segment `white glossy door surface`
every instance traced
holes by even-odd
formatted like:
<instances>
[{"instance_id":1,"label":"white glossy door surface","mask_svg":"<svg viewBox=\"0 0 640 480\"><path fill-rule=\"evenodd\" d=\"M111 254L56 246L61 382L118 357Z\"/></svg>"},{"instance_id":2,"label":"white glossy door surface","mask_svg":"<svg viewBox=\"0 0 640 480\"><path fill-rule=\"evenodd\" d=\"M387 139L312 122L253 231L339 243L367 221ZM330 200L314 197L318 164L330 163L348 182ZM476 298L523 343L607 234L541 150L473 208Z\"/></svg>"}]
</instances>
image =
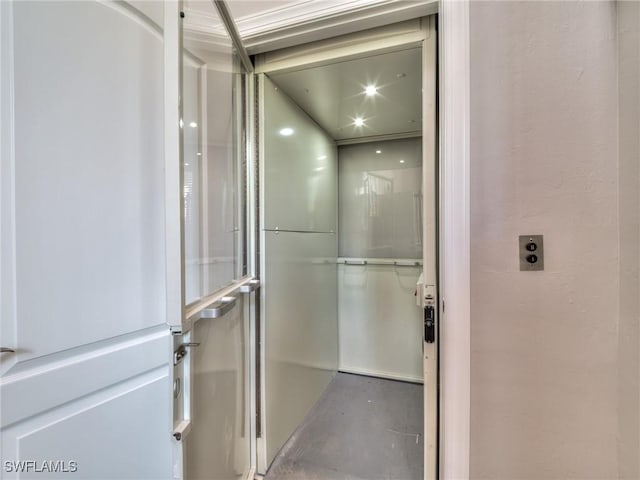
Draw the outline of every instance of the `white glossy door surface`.
<instances>
[{"instance_id":1,"label":"white glossy door surface","mask_svg":"<svg viewBox=\"0 0 640 480\"><path fill-rule=\"evenodd\" d=\"M251 467L250 457L251 419L249 415L250 382L249 365L251 361L248 340L249 323L247 314L248 299L239 296L235 307L223 317L216 319L202 319L194 325L191 340L201 345L192 350L193 380L192 393L192 428L185 441L186 452L185 477L190 480L220 480L248 478Z\"/></svg>"},{"instance_id":2,"label":"white glossy door surface","mask_svg":"<svg viewBox=\"0 0 640 480\"><path fill-rule=\"evenodd\" d=\"M81 2L4 2L0 3L1 67L1 302L0 343L16 353L0 353L1 478L171 478L170 338L165 318L163 128L163 72L162 3L146 2L136 4L142 11L126 3Z\"/></svg>"}]
</instances>

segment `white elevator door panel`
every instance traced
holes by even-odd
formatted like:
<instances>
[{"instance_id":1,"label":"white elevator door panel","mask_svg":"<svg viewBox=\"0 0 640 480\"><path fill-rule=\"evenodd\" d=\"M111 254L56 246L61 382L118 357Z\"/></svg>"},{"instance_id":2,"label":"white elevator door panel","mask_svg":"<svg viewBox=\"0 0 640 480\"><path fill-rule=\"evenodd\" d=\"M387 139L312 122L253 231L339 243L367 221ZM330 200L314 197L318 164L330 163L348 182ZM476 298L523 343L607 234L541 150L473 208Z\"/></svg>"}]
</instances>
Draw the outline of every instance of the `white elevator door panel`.
<instances>
[{"instance_id":1,"label":"white elevator door panel","mask_svg":"<svg viewBox=\"0 0 640 480\"><path fill-rule=\"evenodd\" d=\"M201 319L194 325L192 341L198 342L200 346L192 349L193 381L192 428L186 440L186 478L190 480L227 480L247 478L250 470L250 418L248 414L250 380L247 375L249 358L248 331L248 318L245 314L245 297L240 295L234 308L222 317L215 319Z\"/></svg>"},{"instance_id":2,"label":"white elevator door panel","mask_svg":"<svg viewBox=\"0 0 640 480\"><path fill-rule=\"evenodd\" d=\"M1 196L1 294L0 345L16 352L0 353L0 390L1 478L171 478L172 472L170 337L165 317L163 123L163 73L162 2L143 2L143 12L124 2L50 2L0 2Z\"/></svg>"}]
</instances>

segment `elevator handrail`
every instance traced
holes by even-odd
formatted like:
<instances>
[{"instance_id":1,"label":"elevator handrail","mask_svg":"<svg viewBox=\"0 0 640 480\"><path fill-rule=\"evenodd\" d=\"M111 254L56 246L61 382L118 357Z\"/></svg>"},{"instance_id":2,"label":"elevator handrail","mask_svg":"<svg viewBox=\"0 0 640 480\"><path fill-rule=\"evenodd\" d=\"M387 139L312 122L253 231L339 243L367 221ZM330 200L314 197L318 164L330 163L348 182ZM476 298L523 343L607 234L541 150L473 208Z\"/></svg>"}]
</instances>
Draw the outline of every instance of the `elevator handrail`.
<instances>
[{"instance_id":1,"label":"elevator handrail","mask_svg":"<svg viewBox=\"0 0 640 480\"><path fill-rule=\"evenodd\" d=\"M418 267L423 265L422 259L405 259L383 258L368 258L346 257L340 257L336 259L336 264L340 264L352 266L363 266L374 265L378 266L383 265L401 267Z\"/></svg>"}]
</instances>

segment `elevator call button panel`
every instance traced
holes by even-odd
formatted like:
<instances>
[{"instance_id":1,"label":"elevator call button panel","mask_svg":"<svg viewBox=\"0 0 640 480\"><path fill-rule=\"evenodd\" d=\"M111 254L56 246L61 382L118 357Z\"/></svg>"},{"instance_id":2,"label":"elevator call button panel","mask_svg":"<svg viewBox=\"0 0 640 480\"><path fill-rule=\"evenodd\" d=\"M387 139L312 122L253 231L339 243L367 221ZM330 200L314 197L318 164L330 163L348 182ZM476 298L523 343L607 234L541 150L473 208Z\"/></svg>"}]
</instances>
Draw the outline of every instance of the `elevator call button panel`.
<instances>
[{"instance_id":1,"label":"elevator call button panel","mask_svg":"<svg viewBox=\"0 0 640 480\"><path fill-rule=\"evenodd\" d=\"M519 238L519 253L520 271L537 271L544 270L544 260L543 235L521 235Z\"/></svg>"}]
</instances>

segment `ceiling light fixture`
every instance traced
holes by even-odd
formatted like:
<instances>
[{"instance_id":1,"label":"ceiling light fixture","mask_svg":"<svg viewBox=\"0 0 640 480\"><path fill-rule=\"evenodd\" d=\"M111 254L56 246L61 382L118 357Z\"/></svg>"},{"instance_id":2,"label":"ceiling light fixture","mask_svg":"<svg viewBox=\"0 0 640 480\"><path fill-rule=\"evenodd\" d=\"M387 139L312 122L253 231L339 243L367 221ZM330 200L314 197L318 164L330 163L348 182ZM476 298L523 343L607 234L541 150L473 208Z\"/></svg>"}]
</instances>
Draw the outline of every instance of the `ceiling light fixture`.
<instances>
[{"instance_id":1,"label":"ceiling light fixture","mask_svg":"<svg viewBox=\"0 0 640 480\"><path fill-rule=\"evenodd\" d=\"M360 117L358 117L354 119L354 125L359 127L364 125L364 120Z\"/></svg>"},{"instance_id":2,"label":"ceiling light fixture","mask_svg":"<svg viewBox=\"0 0 640 480\"><path fill-rule=\"evenodd\" d=\"M292 128L286 127L279 131L279 134L283 136L291 136L294 132L294 130Z\"/></svg>"},{"instance_id":3,"label":"ceiling light fixture","mask_svg":"<svg viewBox=\"0 0 640 480\"><path fill-rule=\"evenodd\" d=\"M190 122L189 126L193 128L196 128L198 126L196 122Z\"/></svg>"},{"instance_id":4,"label":"ceiling light fixture","mask_svg":"<svg viewBox=\"0 0 640 480\"><path fill-rule=\"evenodd\" d=\"M374 96L377 92L377 87L373 85L370 85L365 88L365 94L368 96Z\"/></svg>"},{"instance_id":5,"label":"ceiling light fixture","mask_svg":"<svg viewBox=\"0 0 640 480\"><path fill-rule=\"evenodd\" d=\"M375 153L377 154L381 154L381 150L376 150Z\"/></svg>"},{"instance_id":6,"label":"ceiling light fixture","mask_svg":"<svg viewBox=\"0 0 640 480\"><path fill-rule=\"evenodd\" d=\"M400 160L399 162L402 164L406 163L405 162L405 160Z\"/></svg>"}]
</instances>

